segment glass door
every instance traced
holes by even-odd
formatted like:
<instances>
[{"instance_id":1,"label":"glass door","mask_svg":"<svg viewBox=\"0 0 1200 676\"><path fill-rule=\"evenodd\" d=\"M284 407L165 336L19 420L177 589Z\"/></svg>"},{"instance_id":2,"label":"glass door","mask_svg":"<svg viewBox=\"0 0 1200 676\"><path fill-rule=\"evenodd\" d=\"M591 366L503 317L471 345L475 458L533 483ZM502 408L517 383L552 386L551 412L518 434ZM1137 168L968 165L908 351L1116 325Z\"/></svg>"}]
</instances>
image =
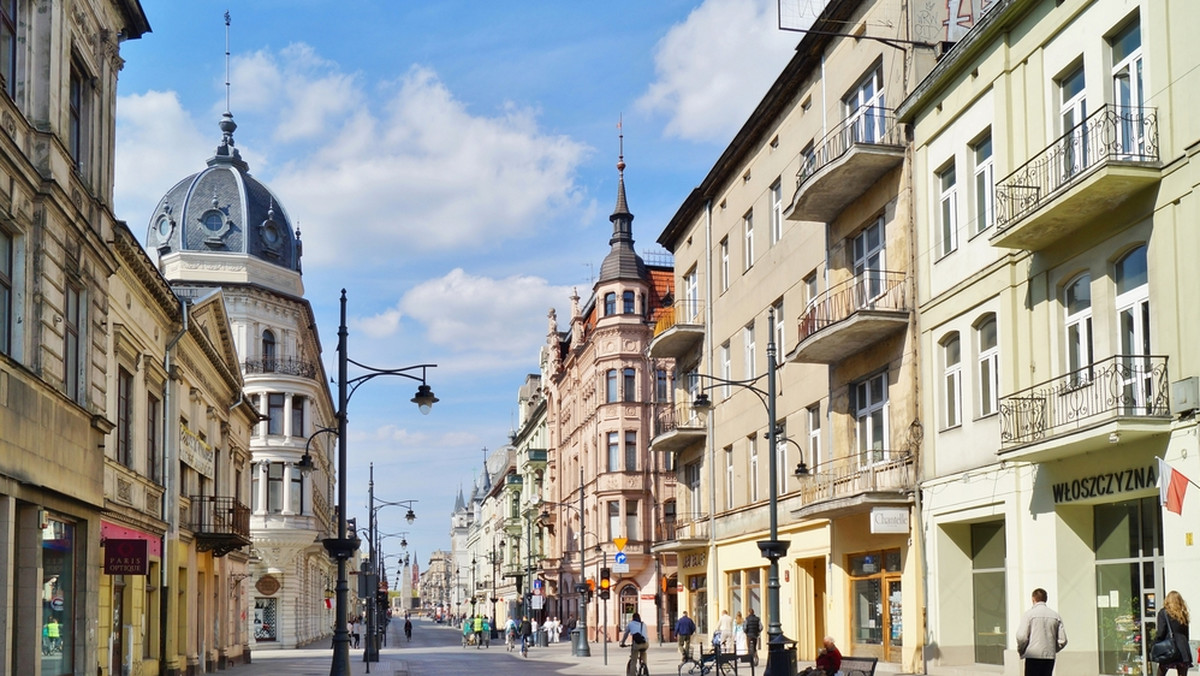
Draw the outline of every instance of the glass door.
<instances>
[{"instance_id":1,"label":"glass door","mask_svg":"<svg viewBox=\"0 0 1200 676\"><path fill-rule=\"evenodd\" d=\"M1158 601L1163 597L1159 584L1162 570L1161 547L1161 520L1157 496L1097 506L1094 510L1098 636L1100 673L1124 676L1142 676L1147 673L1146 649L1154 632Z\"/></svg>"}]
</instances>

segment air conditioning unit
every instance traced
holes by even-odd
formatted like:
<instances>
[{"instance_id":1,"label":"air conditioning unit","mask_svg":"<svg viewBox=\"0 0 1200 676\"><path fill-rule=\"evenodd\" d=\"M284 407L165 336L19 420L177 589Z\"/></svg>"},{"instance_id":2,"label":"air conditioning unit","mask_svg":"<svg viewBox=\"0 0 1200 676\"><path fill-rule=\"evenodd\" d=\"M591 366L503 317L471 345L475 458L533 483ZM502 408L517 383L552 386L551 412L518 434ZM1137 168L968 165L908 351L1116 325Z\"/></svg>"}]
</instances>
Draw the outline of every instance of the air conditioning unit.
<instances>
[{"instance_id":1,"label":"air conditioning unit","mask_svg":"<svg viewBox=\"0 0 1200 676\"><path fill-rule=\"evenodd\" d=\"M1200 408L1200 378L1194 376L1171 382L1171 393L1170 410L1173 415L1182 415L1190 413Z\"/></svg>"}]
</instances>

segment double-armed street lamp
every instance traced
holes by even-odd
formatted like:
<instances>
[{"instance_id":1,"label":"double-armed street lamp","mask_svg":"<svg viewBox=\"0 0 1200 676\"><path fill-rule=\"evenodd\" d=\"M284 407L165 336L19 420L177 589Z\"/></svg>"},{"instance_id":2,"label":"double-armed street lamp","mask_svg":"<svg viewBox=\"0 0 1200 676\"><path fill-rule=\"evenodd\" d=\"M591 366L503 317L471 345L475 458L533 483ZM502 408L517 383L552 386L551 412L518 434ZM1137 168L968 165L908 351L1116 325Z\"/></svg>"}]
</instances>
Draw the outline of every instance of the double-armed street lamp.
<instances>
[{"instance_id":1,"label":"double-armed street lamp","mask_svg":"<svg viewBox=\"0 0 1200 676\"><path fill-rule=\"evenodd\" d=\"M590 648L586 632L588 593L586 582L584 542L585 533L584 490L584 471L582 465L580 469L579 502L578 507L565 503L542 502L543 508L538 520L545 524L549 519L549 515L544 506L554 506L577 510L580 519L579 540L579 551L580 577L575 589L580 594L580 611L577 626L577 633L573 637L572 650L574 656L590 657Z\"/></svg>"},{"instance_id":2,"label":"double-armed street lamp","mask_svg":"<svg viewBox=\"0 0 1200 676\"><path fill-rule=\"evenodd\" d=\"M692 406L697 412L709 412L714 408L705 391L724 385L736 386L754 392L767 409L769 454L769 534L767 539L756 543L763 557L769 560L768 589L768 657L763 676L783 676L791 670L785 655L785 643L789 640L783 635L780 616L780 589L778 560L786 555L791 541L778 539L778 467L777 450L780 437L776 414L777 395L776 390L777 360L776 356L774 308L769 308L768 316L767 373L745 380L731 380L705 374L696 374L710 380L711 384L702 386ZM807 468L802 459L796 471L796 476L807 476ZM766 390L761 389L757 384L764 376L767 381Z\"/></svg>"},{"instance_id":3,"label":"double-armed street lamp","mask_svg":"<svg viewBox=\"0 0 1200 676\"><path fill-rule=\"evenodd\" d=\"M506 542L502 539L497 543L493 537L492 550L488 554L488 560L492 567L491 576L492 590L490 601L492 605L491 622L492 631L496 632L498 628L497 621L497 607L498 599L496 585L501 557L500 552L502 552Z\"/></svg>"},{"instance_id":4,"label":"double-armed street lamp","mask_svg":"<svg viewBox=\"0 0 1200 676\"><path fill-rule=\"evenodd\" d=\"M361 543L354 533L347 533L347 406L352 395L362 383L381 376L397 376L420 382L417 391L411 400L426 415L438 400L426 382L427 370L436 364L421 364L394 369L382 369L371 367L349 359L347 350L346 291L342 288L340 302L340 322L338 334L338 384L337 433L339 445L337 476L338 481L337 520L337 537L324 539L323 545L337 564L335 627L333 642L333 653L330 676L350 676L350 638L347 626L348 614L348 583L346 565ZM348 376L349 364L353 364L367 373L352 378ZM298 465L311 467L313 462L307 452ZM321 429L318 434L329 430Z\"/></svg>"},{"instance_id":5,"label":"double-armed street lamp","mask_svg":"<svg viewBox=\"0 0 1200 676\"><path fill-rule=\"evenodd\" d=\"M390 506L399 506L406 509L405 520L410 524L417 519L412 507L418 500L377 501L375 497L372 462L369 472L369 491L368 535L370 550L370 566L373 579L377 579L382 572L380 567L382 550L381 541L383 537L378 533L377 511ZM367 630L368 640L364 654L364 661L369 663L379 661L380 610L376 603L376 589L372 588L368 590L368 607ZM407 540L402 537L401 546L406 548Z\"/></svg>"}]
</instances>

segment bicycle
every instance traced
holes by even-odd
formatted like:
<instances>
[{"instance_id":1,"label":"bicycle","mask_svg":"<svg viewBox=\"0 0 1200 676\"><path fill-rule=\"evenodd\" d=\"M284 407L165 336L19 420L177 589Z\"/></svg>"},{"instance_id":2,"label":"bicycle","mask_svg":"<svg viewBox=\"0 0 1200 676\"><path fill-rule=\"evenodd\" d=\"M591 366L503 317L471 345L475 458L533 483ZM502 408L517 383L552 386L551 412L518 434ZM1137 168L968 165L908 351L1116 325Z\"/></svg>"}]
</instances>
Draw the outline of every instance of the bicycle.
<instances>
[{"instance_id":1,"label":"bicycle","mask_svg":"<svg viewBox=\"0 0 1200 676\"><path fill-rule=\"evenodd\" d=\"M722 653L719 648L706 654L702 643L700 649L699 659L694 658L689 654L679 665L678 672L680 676L707 676L712 673L721 676L732 676L737 674L736 662L739 657L734 653Z\"/></svg>"},{"instance_id":2,"label":"bicycle","mask_svg":"<svg viewBox=\"0 0 1200 676\"><path fill-rule=\"evenodd\" d=\"M650 676L647 665L645 661L645 651L637 649L637 643L631 643L631 654L626 666L626 676ZM624 648L626 643L619 643L620 647Z\"/></svg>"}]
</instances>

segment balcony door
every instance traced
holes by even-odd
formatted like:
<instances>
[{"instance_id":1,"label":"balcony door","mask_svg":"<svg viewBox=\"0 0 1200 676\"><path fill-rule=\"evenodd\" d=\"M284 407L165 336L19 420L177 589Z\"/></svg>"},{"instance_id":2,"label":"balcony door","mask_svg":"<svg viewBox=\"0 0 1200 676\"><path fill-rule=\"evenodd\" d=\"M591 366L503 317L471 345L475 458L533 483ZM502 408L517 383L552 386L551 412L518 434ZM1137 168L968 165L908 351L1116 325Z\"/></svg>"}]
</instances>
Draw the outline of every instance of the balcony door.
<instances>
[{"instance_id":1,"label":"balcony door","mask_svg":"<svg viewBox=\"0 0 1200 676\"><path fill-rule=\"evenodd\" d=\"M886 265L886 248L884 224L883 218L881 217L854 237L853 246L853 268L855 280L854 295L855 310L865 307L885 292L884 273Z\"/></svg>"},{"instance_id":2,"label":"balcony door","mask_svg":"<svg viewBox=\"0 0 1200 676\"><path fill-rule=\"evenodd\" d=\"M1129 159L1136 159L1146 154L1143 81L1143 57L1140 36L1140 22L1136 18L1111 39L1113 67L1113 94L1116 107L1119 153Z\"/></svg>"},{"instance_id":3,"label":"balcony door","mask_svg":"<svg viewBox=\"0 0 1200 676\"><path fill-rule=\"evenodd\" d=\"M879 143L884 135L884 108L885 102L881 68L877 67L854 88L843 100L846 123L844 128L850 136L847 148L853 143Z\"/></svg>"},{"instance_id":4,"label":"balcony door","mask_svg":"<svg viewBox=\"0 0 1200 676\"><path fill-rule=\"evenodd\" d=\"M1060 122L1063 136L1061 141L1062 173L1064 178L1069 178L1087 166L1087 138L1084 123L1087 116L1084 70L1081 65L1059 81L1061 95Z\"/></svg>"},{"instance_id":5,"label":"balcony door","mask_svg":"<svg viewBox=\"0 0 1200 676\"><path fill-rule=\"evenodd\" d=\"M1127 415L1149 415L1155 399L1153 391L1153 365L1150 359L1150 305L1148 289L1146 251L1145 246L1139 246L1119 260L1114 269L1117 292L1116 302L1120 349L1122 359L1121 368L1123 404Z\"/></svg>"}]
</instances>

